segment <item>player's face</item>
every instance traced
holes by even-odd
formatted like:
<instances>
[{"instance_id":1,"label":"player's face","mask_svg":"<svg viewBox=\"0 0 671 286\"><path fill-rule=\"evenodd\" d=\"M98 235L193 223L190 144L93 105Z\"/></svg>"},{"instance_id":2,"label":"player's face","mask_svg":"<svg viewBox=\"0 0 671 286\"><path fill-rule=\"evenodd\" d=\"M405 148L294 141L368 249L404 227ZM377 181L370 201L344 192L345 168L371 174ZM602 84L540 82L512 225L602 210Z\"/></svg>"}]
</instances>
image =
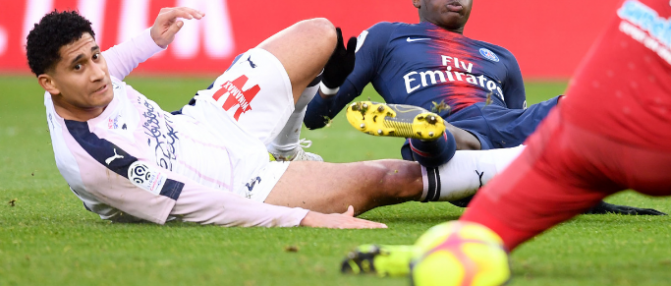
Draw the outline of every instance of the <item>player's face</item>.
<instances>
[{"instance_id":1,"label":"player's face","mask_svg":"<svg viewBox=\"0 0 671 286\"><path fill-rule=\"evenodd\" d=\"M413 5L419 10L420 20L430 22L448 30L459 33L463 33L464 27L469 18L472 8L473 0L413 0Z\"/></svg>"},{"instance_id":2,"label":"player's face","mask_svg":"<svg viewBox=\"0 0 671 286\"><path fill-rule=\"evenodd\" d=\"M60 48L60 53L61 59L53 70L47 73L52 82L52 90L47 89L51 94L59 97L58 101L62 102L64 106L71 112L76 113L79 111L89 112L96 109L102 110L110 103L113 98L113 91L111 80L105 60L102 56L100 49L91 35L85 32L80 39L70 44L64 46Z\"/></svg>"}]
</instances>

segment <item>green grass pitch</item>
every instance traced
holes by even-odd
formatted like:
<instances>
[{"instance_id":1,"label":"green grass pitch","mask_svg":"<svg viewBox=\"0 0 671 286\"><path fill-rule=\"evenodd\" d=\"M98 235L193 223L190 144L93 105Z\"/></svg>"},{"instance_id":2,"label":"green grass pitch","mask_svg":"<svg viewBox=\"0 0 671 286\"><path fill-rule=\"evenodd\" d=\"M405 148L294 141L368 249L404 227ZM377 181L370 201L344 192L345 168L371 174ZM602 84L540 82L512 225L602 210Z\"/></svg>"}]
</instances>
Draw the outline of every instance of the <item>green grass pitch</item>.
<instances>
[{"instance_id":1,"label":"green grass pitch","mask_svg":"<svg viewBox=\"0 0 671 286\"><path fill-rule=\"evenodd\" d=\"M0 285L346 285L408 285L408 279L344 276L339 273L339 263L348 250L362 243L411 244L428 228L438 223L458 218L463 210L446 203L410 203L377 209L364 214L364 218L387 223L389 230L336 230L297 228L274 229L258 228L226 228L185 223L169 223L164 226L148 224L111 224L86 211L79 200L72 194L56 168L46 122L42 91L33 77L2 76L0 80ZM513 285L669 285L671 278L671 217L632 217L612 215L578 217L527 243L512 255ZM321 154L327 161L340 162L399 157L400 140L367 136L350 127L342 115L327 128L316 131L304 131L303 136L314 141L311 151ZM208 86L212 79L143 78L130 76L127 82L157 102L166 110L175 110L188 101L196 90ZM651 207L671 213L671 199L651 198L628 192L609 198L609 202ZM565 83L539 83L526 85L531 104L564 92ZM361 98L378 98L371 88ZM289 246L297 246L298 252L284 251Z\"/></svg>"}]
</instances>

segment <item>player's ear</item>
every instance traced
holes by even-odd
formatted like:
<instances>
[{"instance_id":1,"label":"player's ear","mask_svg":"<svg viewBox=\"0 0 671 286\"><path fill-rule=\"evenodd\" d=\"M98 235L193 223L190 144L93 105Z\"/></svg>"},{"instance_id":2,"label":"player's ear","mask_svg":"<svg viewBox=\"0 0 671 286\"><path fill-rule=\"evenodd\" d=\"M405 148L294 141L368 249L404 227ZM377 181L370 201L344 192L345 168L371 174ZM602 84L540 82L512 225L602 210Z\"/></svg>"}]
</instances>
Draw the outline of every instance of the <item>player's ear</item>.
<instances>
[{"instance_id":1,"label":"player's ear","mask_svg":"<svg viewBox=\"0 0 671 286\"><path fill-rule=\"evenodd\" d=\"M420 7L421 9L421 0L412 0L413 4L414 7L419 9Z\"/></svg>"},{"instance_id":2,"label":"player's ear","mask_svg":"<svg viewBox=\"0 0 671 286\"><path fill-rule=\"evenodd\" d=\"M38 82L43 89L51 94L60 94L60 91L57 86L52 76L48 74L42 74L37 77L38 81Z\"/></svg>"}]
</instances>

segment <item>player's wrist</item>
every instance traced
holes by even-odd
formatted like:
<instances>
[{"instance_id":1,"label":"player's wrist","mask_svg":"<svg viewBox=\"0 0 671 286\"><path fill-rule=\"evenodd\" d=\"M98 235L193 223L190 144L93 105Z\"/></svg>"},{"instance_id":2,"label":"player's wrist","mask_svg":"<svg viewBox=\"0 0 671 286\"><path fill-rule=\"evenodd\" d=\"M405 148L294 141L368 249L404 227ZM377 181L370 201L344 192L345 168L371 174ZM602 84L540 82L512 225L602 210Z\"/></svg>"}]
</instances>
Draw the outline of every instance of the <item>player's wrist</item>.
<instances>
[{"instance_id":1,"label":"player's wrist","mask_svg":"<svg viewBox=\"0 0 671 286\"><path fill-rule=\"evenodd\" d=\"M160 35L160 31L159 33L157 29L158 28L153 27L149 28L150 34L153 41L156 45L162 49L166 49L168 45L169 44L165 42L167 41Z\"/></svg>"},{"instance_id":2,"label":"player's wrist","mask_svg":"<svg viewBox=\"0 0 671 286\"><path fill-rule=\"evenodd\" d=\"M355 58L356 38L352 37L348 42L347 47L344 46L342 34L340 28L336 28L338 42L334 51L325 66L322 75L322 80L320 84L320 89L321 93L328 96L330 95L334 95L338 92L339 88L345 81L354 68L355 62Z\"/></svg>"},{"instance_id":3,"label":"player's wrist","mask_svg":"<svg viewBox=\"0 0 671 286\"><path fill-rule=\"evenodd\" d=\"M337 94L340 88L341 87L337 86L333 88L329 87L322 81L321 81L319 85L319 90L321 95L328 97L330 97Z\"/></svg>"},{"instance_id":4,"label":"player's wrist","mask_svg":"<svg viewBox=\"0 0 671 286\"><path fill-rule=\"evenodd\" d=\"M301 221L299 225L299 226L310 227L315 227L315 220L316 220L315 216L319 214L313 211L308 211L304 218Z\"/></svg>"}]
</instances>

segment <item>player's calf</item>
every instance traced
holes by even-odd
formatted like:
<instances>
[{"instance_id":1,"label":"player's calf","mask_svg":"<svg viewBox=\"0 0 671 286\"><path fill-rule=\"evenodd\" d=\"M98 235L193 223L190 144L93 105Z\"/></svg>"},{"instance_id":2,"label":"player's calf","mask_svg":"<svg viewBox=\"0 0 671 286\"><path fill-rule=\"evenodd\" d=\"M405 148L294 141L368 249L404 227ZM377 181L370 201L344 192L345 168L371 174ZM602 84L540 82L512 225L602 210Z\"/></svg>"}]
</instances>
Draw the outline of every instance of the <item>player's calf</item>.
<instances>
[{"instance_id":1,"label":"player's calf","mask_svg":"<svg viewBox=\"0 0 671 286\"><path fill-rule=\"evenodd\" d=\"M295 108L284 127L272 142L267 145L267 149L277 161L324 161L320 155L308 152L303 150L310 147L312 143L310 140L300 138L301 133L301 129L305 115L307 105L313 98L317 92L321 76L317 76L302 93L299 100L296 103Z\"/></svg>"}]
</instances>

